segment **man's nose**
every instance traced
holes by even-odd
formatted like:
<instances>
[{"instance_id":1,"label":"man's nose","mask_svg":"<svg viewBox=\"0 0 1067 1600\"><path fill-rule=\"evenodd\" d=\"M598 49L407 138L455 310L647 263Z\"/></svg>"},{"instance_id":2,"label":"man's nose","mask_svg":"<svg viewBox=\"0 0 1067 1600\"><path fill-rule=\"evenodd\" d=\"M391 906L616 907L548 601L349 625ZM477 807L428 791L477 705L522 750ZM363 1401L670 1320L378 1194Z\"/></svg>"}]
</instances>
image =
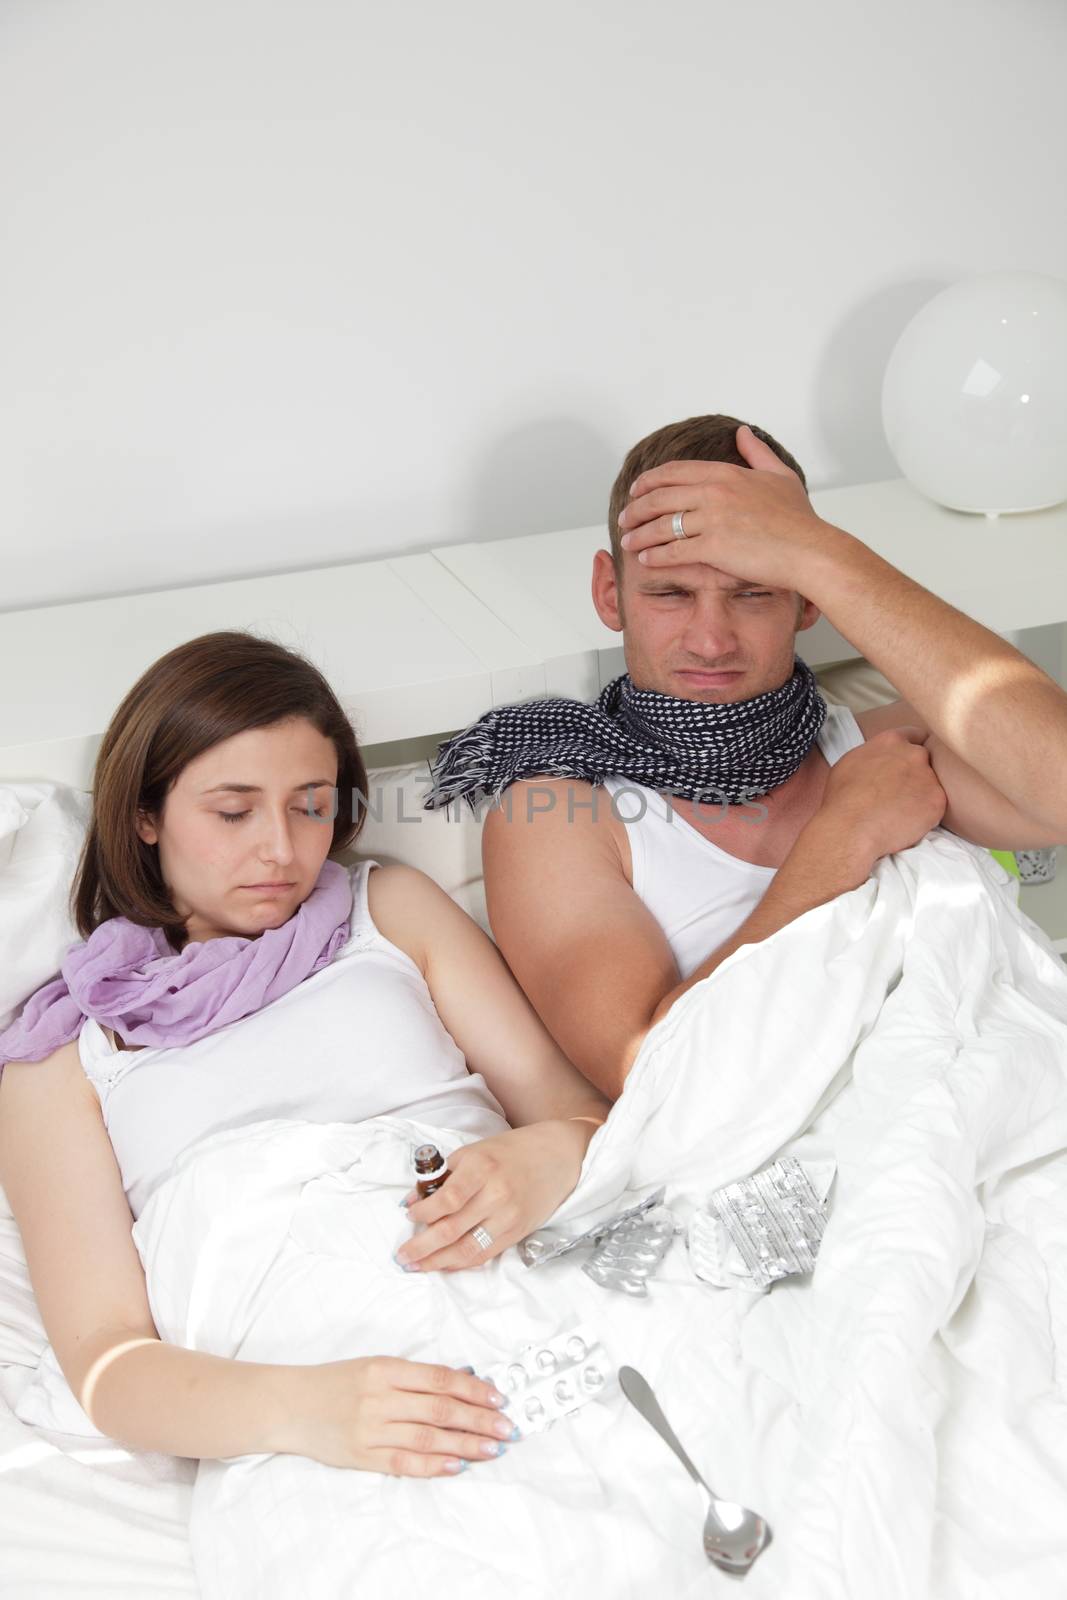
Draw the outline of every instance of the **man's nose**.
<instances>
[{"instance_id":1,"label":"man's nose","mask_svg":"<svg viewBox=\"0 0 1067 1600\"><path fill-rule=\"evenodd\" d=\"M691 612L683 641L687 649L704 660L732 659L737 650L737 632L726 601L710 595L699 595Z\"/></svg>"}]
</instances>

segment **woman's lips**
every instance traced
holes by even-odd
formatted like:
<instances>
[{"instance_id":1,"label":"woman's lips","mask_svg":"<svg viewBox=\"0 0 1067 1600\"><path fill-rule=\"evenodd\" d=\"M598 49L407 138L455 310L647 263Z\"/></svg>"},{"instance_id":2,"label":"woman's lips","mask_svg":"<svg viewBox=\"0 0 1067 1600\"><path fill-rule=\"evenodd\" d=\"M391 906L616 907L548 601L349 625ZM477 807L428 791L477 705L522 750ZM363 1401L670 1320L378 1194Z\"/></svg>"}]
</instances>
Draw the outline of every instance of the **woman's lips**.
<instances>
[{"instance_id":1,"label":"woman's lips","mask_svg":"<svg viewBox=\"0 0 1067 1600\"><path fill-rule=\"evenodd\" d=\"M290 882L284 884L263 884L244 886L240 886L247 892L254 892L264 894L280 894L296 886Z\"/></svg>"}]
</instances>

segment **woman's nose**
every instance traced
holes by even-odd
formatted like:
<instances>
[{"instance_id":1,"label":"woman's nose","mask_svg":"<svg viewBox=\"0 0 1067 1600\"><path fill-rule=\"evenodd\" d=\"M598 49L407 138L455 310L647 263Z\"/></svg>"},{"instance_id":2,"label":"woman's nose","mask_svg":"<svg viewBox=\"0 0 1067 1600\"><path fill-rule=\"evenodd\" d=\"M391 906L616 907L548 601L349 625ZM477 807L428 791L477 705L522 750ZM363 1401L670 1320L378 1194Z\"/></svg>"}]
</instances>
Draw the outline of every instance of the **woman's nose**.
<instances>
[{"instance_id":1,"label":"woman's nose","mask_svg":"<svg viewBox=\"0 0 1067 1600\"><path fill-rule=\"evenodd\" d=\"M294 856L291 825L288 819L270 818L264 823L264 835L260 842L260 853L266 861L281 864L289 862Z\"/></svg>"}]
</instances>

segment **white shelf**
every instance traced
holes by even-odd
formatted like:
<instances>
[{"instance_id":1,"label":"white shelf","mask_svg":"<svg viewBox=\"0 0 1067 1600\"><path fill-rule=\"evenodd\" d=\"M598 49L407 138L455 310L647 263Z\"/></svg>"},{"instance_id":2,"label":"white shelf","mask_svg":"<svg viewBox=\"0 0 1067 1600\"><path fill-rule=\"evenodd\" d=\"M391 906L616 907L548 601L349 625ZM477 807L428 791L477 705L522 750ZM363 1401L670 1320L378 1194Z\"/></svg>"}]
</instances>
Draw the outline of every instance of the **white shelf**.
<instances>
[{"instance_id":1,"label":"white shelf","mask_svg":"<svg viewBox=\"0 0 1067 1600\"><path fill-rule=\"evenodd\" d=\"M607 680L597 659L603 654L620 663L607 676L615 676L623 670L621 636L604 626L594 610L590 589L593 554L607 543L603 524L500 541L434 547L433 554L439 563L492 611L528 648L538 653L545 667L548 691L590 700Z\"/></svg>"},{"instance_id":2,"label":"white shelf","mask_svg":"<svg viewBox=\"0 0 1067 1600\"><path fill-rule=\"evenodd\" d=\"M900 478L811 493L812 505L821 518L855 535L915 581L1000 634L1067 621L1067 504L1045 511L991 519L938 507ZM505 540L436 547L433 554L522 639L565 674L582 654L608 655L595 674L598 685L623 670L620 637L602 624L593 609L590 591L593 554L609 545L606 524ZM860 651L824 617L797 638L798 653L813 667L855 658Z\"/></svg>"},{"instance_id":3,"label":"white shelf","mask_svg":"<svg viewBox=\"0 0 1067 1600\"><path fill-rule=\"evenodd\" d=\"M936 506L901 477L812 493L811 502L820 517L860 538L878 554L938 596L997 633L1067 622L1067 502L1046 510L989 518Z\"/></svg>"},{"instance_id":4,"label":"white shelf","mask_svg":"<svg viewBox=\"0 0 1067 1600\"><path fill-rule=\"evenodd\" d=\"M621 636L604 625L596 614L591 597L592 562L596 550L609 548L605 524L501 541L436 547L433 555L532 648L541 648L554 692L587 698L625 669ZM859 652L822 617L813 627L798 636L798 653L813 667L857 657ZM571 686L587 683L587 690Z\"/></svg>"},{"instance_id":5,"label":"white shelf","mask_svg":"<svg viewBox=\"0 0 1067 1600\"><path fill-rule=\"evenodd\" d=\"M492 704L543 691L545 676L541 660L430 554L5 613L0 613L0 681L19 690L5 697L0 730L0 780L46 778L88 788L98 744L117 705L145 668L177 644L209 631L245 627L308 654L332 683L365 745L404 739L463 726Z\"/></svg>"}]
</instances>

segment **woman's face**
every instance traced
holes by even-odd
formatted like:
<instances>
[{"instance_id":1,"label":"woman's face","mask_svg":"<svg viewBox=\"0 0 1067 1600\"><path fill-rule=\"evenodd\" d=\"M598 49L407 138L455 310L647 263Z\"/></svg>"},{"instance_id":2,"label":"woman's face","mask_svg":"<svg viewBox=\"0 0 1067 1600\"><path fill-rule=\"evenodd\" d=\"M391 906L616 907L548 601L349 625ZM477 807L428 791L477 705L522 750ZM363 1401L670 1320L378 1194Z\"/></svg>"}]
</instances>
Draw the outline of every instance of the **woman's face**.
<instances>
[{"instance_id":1,"label":"woman's face","mask_svg":"<svg viewBox=\"0 0 1067 1600\"><path fill-rule=\"evenodd\" d=\"M338 761L334 744L305 719L296 718L267 727L248 730L217 744L186 765L165 799L161 818L138 818L137 833L146 843L158 845L160 870L178 914L186 919L190 943L236 934L253 938L288 921L313 889L332 843ZM286 887L272 890L261 886L279 883Z\"/></svg>"}]
</instances>

